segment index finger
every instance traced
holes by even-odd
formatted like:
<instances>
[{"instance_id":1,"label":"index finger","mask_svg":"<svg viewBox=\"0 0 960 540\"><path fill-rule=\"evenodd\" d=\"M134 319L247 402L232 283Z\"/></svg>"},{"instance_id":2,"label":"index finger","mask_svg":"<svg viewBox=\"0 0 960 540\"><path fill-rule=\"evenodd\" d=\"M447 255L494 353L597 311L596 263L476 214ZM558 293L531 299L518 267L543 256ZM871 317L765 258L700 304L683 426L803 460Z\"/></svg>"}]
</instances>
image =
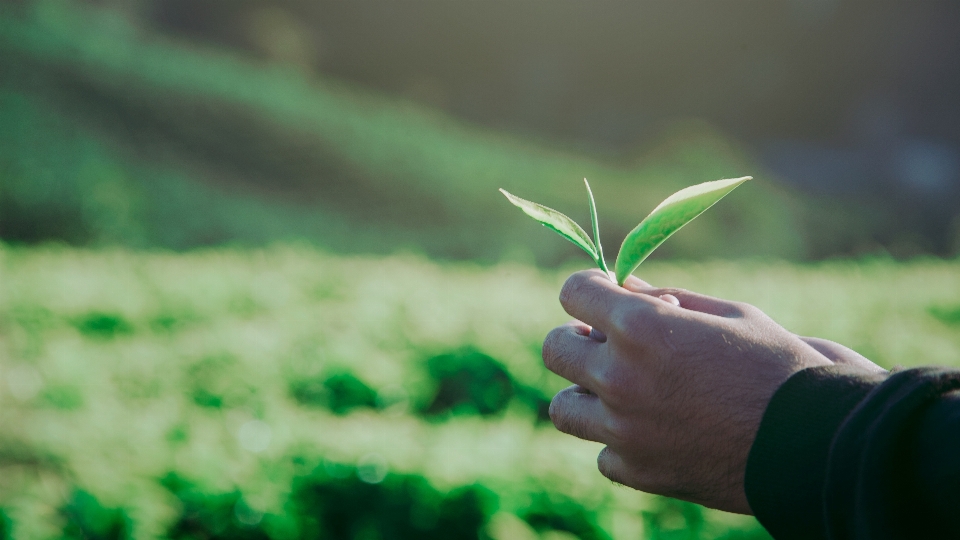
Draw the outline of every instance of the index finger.
<instances>
[{"instance_id":1,"label":"index finger","mask_svg":"<svg viewBox=\"0 0 960 540\"><path fill-rule=\"evenodd\" d=\"M639 278L631 274L626 279L624 283L623 287L634 292L642 288L653 288L654 286Z\"/></svg>"},{"instance_id":2,"label":"index finger","mask_svg":"<svg viewBox=\"0 0 960 540\"><path fill-rule=\"evenodd\" d=\"M644 303L654 299L646 300L643 295L633 293L611 281L609 277L599 270L588 270L574 273L565 282L560 293L560 303L566 312L577 319L604 332L612 330L614 318L632 308L637 307L637 302Z\"/></svg>"}]
</instances>

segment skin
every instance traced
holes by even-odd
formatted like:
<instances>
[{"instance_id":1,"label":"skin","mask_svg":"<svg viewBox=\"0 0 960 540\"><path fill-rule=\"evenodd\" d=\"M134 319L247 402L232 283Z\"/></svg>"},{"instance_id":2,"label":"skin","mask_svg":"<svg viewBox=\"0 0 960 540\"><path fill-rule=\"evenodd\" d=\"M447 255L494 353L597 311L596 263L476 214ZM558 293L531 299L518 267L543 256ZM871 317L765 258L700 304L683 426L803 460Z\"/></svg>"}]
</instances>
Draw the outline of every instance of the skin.
<instances>
[{"instance_id":1,"label":"skin","mask_svg":"<svg viewBox=\"0 0 960 540\"><path fill-rule=\"evenodd\" d=\"M744 490L745 464L764 411L777 388L792 375L803 368L843 363L881 372L879 367L853 351L831 341L795 336L750 304L723 300L680 289L656 288L632 276L621 288L598 270L574 273L564 284L559 298L564 309L577 320L550 331L543 345L543 359L547 368L575 384L554 396L549 414L559 431L606 445L598 457L598 469L609 479L645 492L674 497L730 512L752 514Z\"/></svg>"}]
</instances>

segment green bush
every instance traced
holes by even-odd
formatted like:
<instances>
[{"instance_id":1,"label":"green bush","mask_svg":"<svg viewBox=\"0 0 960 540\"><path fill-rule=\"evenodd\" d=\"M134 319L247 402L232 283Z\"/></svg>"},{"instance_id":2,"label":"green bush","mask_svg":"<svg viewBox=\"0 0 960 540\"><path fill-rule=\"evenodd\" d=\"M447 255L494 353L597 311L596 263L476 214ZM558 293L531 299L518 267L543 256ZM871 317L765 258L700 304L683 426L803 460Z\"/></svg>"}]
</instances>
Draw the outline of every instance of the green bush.
<instances>
[{"instance_id":1,"label":"green bush","mask_svg":"<svg viewBox=\"0 0 960 540\"><path fill-rule=\"evenodd\" d=\"M130 529L129 518L121 509L104 508L94 496L82 490L76 490L60 511L66 521L62 538L73 540L128 540Z\"/></svg>"},{"instance_id":2,"label":"green bush","mask_svg":"<svg viewBox=\"0 0 960 540\"><path fill-rule=\"evenodd\" d=\"M380 538L386 540L430 539L487 540L484 526L492 513L495 500L493 494L478 486L468 486L455 489L447 493L440 492L419 476L388 474L371 478L362 471L341 465L339 469L346 473L332 476L325 471L332 468L328 465L304 477L296 479L292 490L291 503L300 519L300 538L309 539L334 538Z\"/></svg>"},{"instance_id":3,"label":"green bush","mask_svg":"<svg viewBox=\"0 0 960 540\"><path fill-rule=\"evenodd\" d=\"M514 395L514 383L504 366L491 357L474 349L466 349L461 351L433 356L426 361L427 370L437 387L433 397L424 409L424 414L435 415L444 412L452 412L456 414L470 413L488 416L502 412L507 406Z\"/></svg>"}]
</instances>

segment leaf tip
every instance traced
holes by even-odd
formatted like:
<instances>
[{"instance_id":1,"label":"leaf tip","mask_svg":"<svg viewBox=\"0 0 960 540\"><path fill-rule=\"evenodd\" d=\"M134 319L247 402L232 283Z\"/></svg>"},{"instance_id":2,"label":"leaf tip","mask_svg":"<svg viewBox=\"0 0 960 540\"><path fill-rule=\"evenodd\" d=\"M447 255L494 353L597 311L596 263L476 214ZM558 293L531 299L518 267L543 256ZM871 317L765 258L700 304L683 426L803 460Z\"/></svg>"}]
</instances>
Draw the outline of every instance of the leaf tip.
<instances>
[{"instance_id":1,"label":"leaf tip","mask_svg":"<svg viewBox=\"0 0 960 540\"><path fill-rule=\"evenodd\" d=\"M502 188L499 188L499 190L512 204L520 206L518 204L518 200L519 198Z\"/></svg>"}]
</instances>

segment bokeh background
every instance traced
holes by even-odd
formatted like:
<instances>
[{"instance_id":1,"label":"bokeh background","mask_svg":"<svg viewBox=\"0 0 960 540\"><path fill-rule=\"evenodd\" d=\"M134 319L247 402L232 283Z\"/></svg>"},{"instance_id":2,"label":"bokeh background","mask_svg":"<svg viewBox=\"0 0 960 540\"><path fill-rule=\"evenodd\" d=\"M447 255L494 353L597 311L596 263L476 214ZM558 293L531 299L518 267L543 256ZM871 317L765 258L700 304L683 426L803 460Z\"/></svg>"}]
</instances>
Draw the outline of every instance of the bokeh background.
<instances>
[{"instance_id":1,"label":"bokeh background","mask_svg":"<svg viewBox=\"0 0 960 540\"><path fill-rule=\"evenodd\" d=\"M582 177L594 187L608 253L661 199L690 183L747 175L756 177L665 243L638 272L647 280L756 304L794 332L840 340L883 365L960 364L960 33L960 6L954 2L803 0L712 2L325 0L0 0L0 535L11 538L221 538L762 539L767 533L753 520L611 485L595 471L596 445L560 435L546 417L546 405L565 382L545 371L538 358L544 333L566 319L555 298L567 273L590 264L578 250L522 215L496 192L500 187L589 221Z\"/></svg>"}]
</instances>

